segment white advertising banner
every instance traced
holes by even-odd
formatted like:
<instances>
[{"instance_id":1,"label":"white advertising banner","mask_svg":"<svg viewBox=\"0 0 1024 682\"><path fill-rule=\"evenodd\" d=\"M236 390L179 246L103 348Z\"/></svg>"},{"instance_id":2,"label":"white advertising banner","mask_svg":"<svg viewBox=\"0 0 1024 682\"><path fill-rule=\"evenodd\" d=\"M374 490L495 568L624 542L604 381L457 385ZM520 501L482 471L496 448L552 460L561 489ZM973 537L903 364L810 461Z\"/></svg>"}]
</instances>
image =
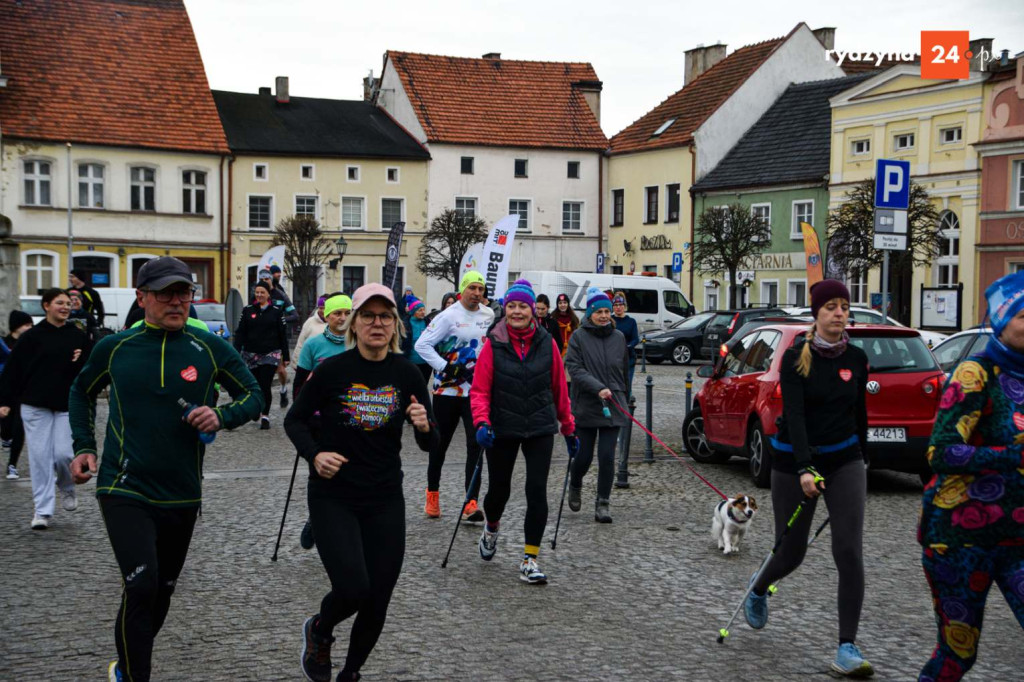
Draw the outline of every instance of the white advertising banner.
<instances>
[{"instance_id":1,"label":"white advertising banner","mask_svg":"<svg viewBox=\"0 0 1024 682\"><path fill-rule=\"evenodd\" d=\"M485 279L486 297L491 300L502 298L508 287L508 281L509 261L516 231L520 218L518 214L505 216L493 226L484 244L484 248L479 270Z\"/></svg>"},{"instance_id":2,"label":"white advertising banner","mask_svg":"<svg viewBox=\"0 0 1024 682\"><path fill-rule=\"evenodd\" d=\"M283 273L285 268L285 249L284 245L280 245L267 250L260 259L257 274L260 270L269 269L272 265L276 265L281 268Z\"/></svg>"}]
</instances>

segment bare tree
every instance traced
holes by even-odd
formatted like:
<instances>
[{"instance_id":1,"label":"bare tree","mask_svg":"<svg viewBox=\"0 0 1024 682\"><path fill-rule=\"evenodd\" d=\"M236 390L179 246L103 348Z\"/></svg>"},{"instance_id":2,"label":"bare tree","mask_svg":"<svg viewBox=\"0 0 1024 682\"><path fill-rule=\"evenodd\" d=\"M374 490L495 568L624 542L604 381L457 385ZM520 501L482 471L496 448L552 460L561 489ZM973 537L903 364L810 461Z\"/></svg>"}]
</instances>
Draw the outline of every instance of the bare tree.
<instances>
[{"instance_id":1,"label":"bare tree","mask_svg":"<svg viewBox=\"0 0 1024 682\"><path fill-rule=\"evenodd\" d=\"M451 209L446 209L433 219L421 242L418 253L417 269L426 276L446 280L454 285L458 284L461 261L470 247L486 239L487 235L486 223L482 219L466 217L462 212Z\"/></svg>"},{"instance_id":2,"label":"bare tree","mask_svg":"<svg viewBox=\"0 0 1024 682\"><path fill-rule=\"evenodd\" d=\"M276 225L273 241L273 246L284 245L285 251L284 275L293 283L294 304L298 311L300 319L305 319L315 307L317 284L321 268L333 254L334 244L327 237L318 220L307 215L285 217Z\"/></svg>"},{"instance_id":3,"label":"bare tree","mask_svg":"<svg viewBox=\"0 0 1024 682\"><path fill-rule=\"evenodd\" d=\"M736 276L742 262L759 254L771 246L771 227L763 218L752 213L749 208L737 202L729 206L707 208L699 216L692 247L692 261L695 268L704 273L728 272L729 282L736 283ZM729 288L730 293L729 308L735 308L738 286Z\"/></svg>"}]
</instances>

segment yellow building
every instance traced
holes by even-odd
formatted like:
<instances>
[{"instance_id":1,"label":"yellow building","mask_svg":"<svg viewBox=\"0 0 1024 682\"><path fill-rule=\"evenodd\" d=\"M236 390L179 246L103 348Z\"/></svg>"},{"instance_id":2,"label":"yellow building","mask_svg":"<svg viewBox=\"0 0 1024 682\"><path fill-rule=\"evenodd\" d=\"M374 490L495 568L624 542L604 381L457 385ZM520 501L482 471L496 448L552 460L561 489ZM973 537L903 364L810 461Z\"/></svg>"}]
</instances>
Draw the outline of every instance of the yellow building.
<instances>
[{"instance_id":1,"label":"yellow building","mask_svg":"<svg viewBox=\"0 0 1024 682\"><path fill-rule=\"evenodd\" d=\"M213 91L233 155L229 165L230 285L246 295L256 278L259 259L272 245L274 227L285 217L308 214L320 221L331 243L343 238L347 249L343 259L335 252L322 268L317 293L342 290L350 293L364 283L381 281L389 231L395 222L407 223L396 290L410 285L421 296L427 280L413 267L421 237L427 226L427 152L385 113L367 102L290 97L286 78L280 77L275 95L263 87L258 94Z\"/></svg>"},{"instance_id":2,"label":"yellow building","mask_svg":"<svg viewBox=\"0 0 1024 682\"><path fill-rule=\"evenodd\" d=\"M920 288L964 284L962 317L964 327L977 323L983 311L977 310L975 248L979 221L980 160L972 145L981 139L983 84L987 75L972 68L969 79L953 81L922 80L918 64L893 66L833 98L829 198L830 210L843 203L847 191L861 180L874 177L877 158L909 160L912 179L928 192L939 214L944 246L930 267L915 268L912 279L892 277L889 289L893 303L891 315L912 326L920 325ZM851 285L881 292L881 272L854 275Z\"/></svg>"}]
</instances>

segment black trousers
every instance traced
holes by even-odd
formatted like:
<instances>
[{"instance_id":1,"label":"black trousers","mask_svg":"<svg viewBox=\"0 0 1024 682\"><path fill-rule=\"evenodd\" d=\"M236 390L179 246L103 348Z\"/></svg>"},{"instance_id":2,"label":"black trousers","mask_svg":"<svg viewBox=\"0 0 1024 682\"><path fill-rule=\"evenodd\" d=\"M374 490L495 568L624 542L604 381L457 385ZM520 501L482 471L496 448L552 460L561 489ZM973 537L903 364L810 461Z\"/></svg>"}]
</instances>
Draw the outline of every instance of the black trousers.
<instances>
[{"instance_id":1,"label":"black trousers","mask_svg":"<svg viewBox=\"0 0 1024 682\"><path fill-rule=\"evenodd\" d=\"M11 410L8 416L2 420L2 438L11 440L9 454L9 466L16 467L25 443L25 435L24 426L20 414L20 405L15 404L11 406Z\"/></svg>"},{"instance_id":2,"label":"black trousers","mask_svg":"<svg viewBox=\"0 0 1024 682\"><path fill-rule=\"evenodd\" d=\"M118 656L118 667L124 679L133 682L146 682L150 680L153 643L167 616L172 595L186 558L199 508L162 508L126 497L103 495L98 500L107 531L123 580L123 594L115 625L115 639Z\"/></svg>"},{"instance_id":3,"label":"black trousers","mask_svg":"<svg viewBox=\"0 0 1024 682\"><path fill-rule=\"evenodd\" d=\"M358 672L372 651L383 629L392 593L401 571L405 553L405 513L404 498L399 494L365 504L357 504L333 494L310 490L308 504L318 551L331 583L331 589L322 600L316 629L321 636L330 637L335 626L355 614L343 674Z\"/></svg>"},{"instance_id":4,"label":"black trousers","mask_svg":"<svg viewBox=\"0 0 1024 682\"><path fill-rule=\"evenodd\" d=\"M257 381L260 387L264 401L263 415L268 415L272 404L272 399L271 388L277 372L277 366L262 364L250 369Z\"/></svg>"},{"instance_id":5,"label":"black trousers","mask_svg":"<svg viewBox=\"0 0 1024 682\"><path fill-rule=\"evenodd\" d=\"M433 395L433 410L439 433L439 443L430 450L427 473L427 489L431 491L439 490L441 474L447 451L461 420L465 433L467 445L467 456L465 466L465 486L471 501L478 498L482 474L470 491L470 485L477 460L480 454L480 447L476 440L470 405L469 397Z\"/></svg>"},{"instance_id":6,"label":"black trousers","mask_svg":"<svg viewBox=\"0 0 1024 682\"><path fill-rule=\"evenodd\" d=\"M554 439L553 434L524 439L496 439L494 446L486 452L489 476L488 487L483 504L486 520L491 523L499 521L510 496L512 476L520 448L526 463L526 475L525 490L527 506L524 524L525 544L535 555L541 543L548 516L547 485Z\"/></svg>"},{"instance_id":7,"label":"black trousers","mask_svg":"<svg viewBox=\"0 0 1024 682\"><path fill-rule=\"evenodd\" d=\"M573 464L571 475L571 482L574 488L581 488L584 475L588 472L593 460L595 444L597 448L598 466L597 499L609 499L615 473L615 453L620 427L584 427L576 429L580 444L580 450Z\"/></svg>"},{"instance_id":8,"label":"black trousers","mask_svg":"<svg viewBox=\"0 0 1024 682\"><path fill-rule=\"evenodd\" d=\"M419 363L415 365L419 370L428 386L428 390L430 385L429 383L432 371L433 371L432 367L428 364L424 363Z\"/></svg>"}]
</instances>

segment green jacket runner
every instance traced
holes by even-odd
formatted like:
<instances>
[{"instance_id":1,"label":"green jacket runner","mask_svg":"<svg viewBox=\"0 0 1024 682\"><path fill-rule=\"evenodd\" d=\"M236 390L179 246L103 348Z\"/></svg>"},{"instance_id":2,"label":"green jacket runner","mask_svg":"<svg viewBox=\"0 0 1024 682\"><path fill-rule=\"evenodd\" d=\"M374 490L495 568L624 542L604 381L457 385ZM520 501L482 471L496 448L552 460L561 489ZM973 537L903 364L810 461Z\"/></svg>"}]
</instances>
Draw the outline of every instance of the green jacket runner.
<instances>
[{"instance_id":1,"label":"green jacket runner","mask_svg":"<svg viewBox=\"0 0 1024 682\"><path fill-rule=\"evenodd\" d=\"M205 446L198 438L198 431L183 421L179 398L196 405L215 405L218 396L213 383L220 382L235 401L215 409L223 428L235 428L260 416L263 406L260 388L236 351L226 341L211 333L186 326L181 331L167 331L148 324L106 337L97 344L70 390L69 407L75 454L96 453L95 422L96 396L109 384L109 412L103 452L97 479L97 495L122 495L160 506L199 506L201 502L201 472Z\"/></svg>"}]
</instances>

